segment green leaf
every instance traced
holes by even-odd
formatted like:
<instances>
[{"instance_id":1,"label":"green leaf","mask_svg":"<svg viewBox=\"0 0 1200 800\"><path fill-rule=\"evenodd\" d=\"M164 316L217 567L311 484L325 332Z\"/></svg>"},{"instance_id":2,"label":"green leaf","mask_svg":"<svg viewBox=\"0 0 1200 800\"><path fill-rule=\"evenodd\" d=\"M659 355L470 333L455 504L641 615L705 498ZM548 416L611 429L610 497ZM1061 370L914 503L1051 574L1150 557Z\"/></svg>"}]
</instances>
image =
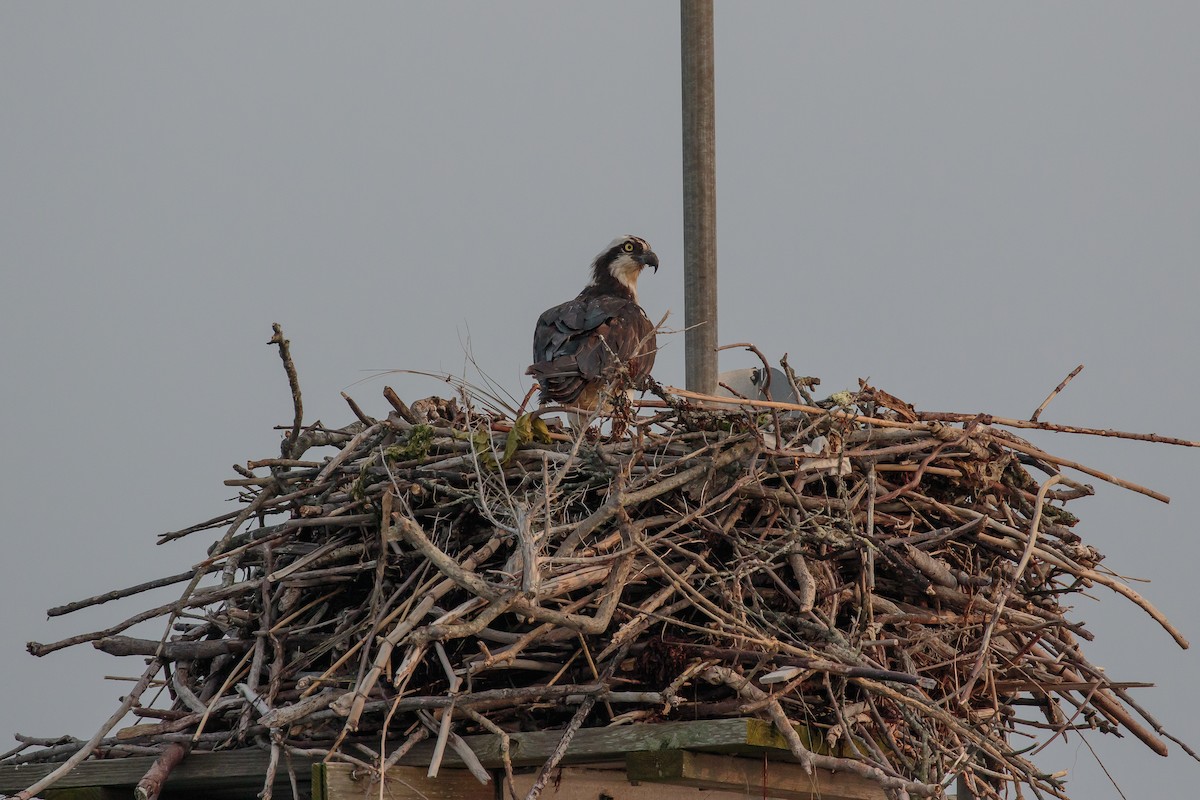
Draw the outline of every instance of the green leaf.
<instances>
[{"instance_id":1,"label":"green leaf","mask_svg":"<svg viewBox=\"0 0 1200 800\"><path fill-rule=\"evenodd\" d=\"M492 451L492 440L487 425L481 425L472 431L470 438L473 450L481 466L488 471L495 471L500 467Z\"/></svg>"},{"instance_id":2,"label":"green leaf","mask_svg":"<svg viewBox=\"0 0 1200 800\"><path fill-rule=\"evenodd\" d=\"M501 463L506 466L511 460L521 444L527 443L531 438L531 434L528 416L526 415L517 418L514 422L513 426L506 436L503 458Z\"/></svg>"},{"instance_id":3,"label":"green leaf","mask_svg":"<svg viewBox=\"0 0 1200 800\"><path fill-rule=\"evenodd\" d=\"M548 444L552 441L549 428L544 420L540 417L532 418L532 426L533 436L535 440L541 443Z\"/></svg>"}]
</instances>

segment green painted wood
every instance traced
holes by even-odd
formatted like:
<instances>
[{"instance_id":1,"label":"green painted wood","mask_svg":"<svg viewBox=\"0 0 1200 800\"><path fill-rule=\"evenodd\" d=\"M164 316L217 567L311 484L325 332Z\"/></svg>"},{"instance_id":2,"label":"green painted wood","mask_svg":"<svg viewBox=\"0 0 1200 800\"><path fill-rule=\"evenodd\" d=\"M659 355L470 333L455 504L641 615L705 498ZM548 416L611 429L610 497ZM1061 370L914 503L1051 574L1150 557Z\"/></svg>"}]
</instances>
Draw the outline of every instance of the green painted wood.
<instances>
[{"instance_id":1,"label":"green painted wood","mask_svg":"<svg viewBox=\"0 0 1200 800\"><path fill-rule=\"evenodd\" d=\"M192 753L172 771L164 787L164 794L195 789L224 789L256 786L259 791L267 769L269 753L258 750L239 750L214 753ZM57 782L53 789L91 787L134 787L156 760L149 756L85 761ZM59 764L29 764L23 765L0 766L0 793L12 794L25 788L57 768ZM301 782L306 784L313 760L293 757L292 763ZM281 763L280 776L287 782L286 771Z\"/></svg>"},{"instance_id":2,"label":"green painted wood","mask_svg":"<svg viewBox=\"0 0 1200 800\"><path fill-rule=\"evenodd\" d=\"M770 725L754 719L733 718L682 722L646 723L600 728L585 728L576 732L563 763L592 763L623 760L626 753L631 751L676 749L715 752L760 752L765 748L788 751L782 736L774 735ZM516 766L541 766L562 739L562 731L540 731L509 734L512 763ZM493 735L463 737L485 767L496 768L503 766L499 738ZM399 763L407 765L428 765L434 744L427 741L413 748ZM461 766L462 762L450 749L446 751L444 763L450 766Z\"/></svg>"},{"instance_id":3,"label":"green painted wood","mask_svg":"<svg viewBox=\"0 0 1200 800\"><path fill-rule=\"evenodd\" d=\"M756 752L762 749L781 749L790 752L786 739L771 723L757 719L747 719L748 727L748 741L749 749L744 751L726 751L736 754L744 754ZM854 757L856 750L843 741L837 748L831 748L823 737L817 732L804 726L796 725L795 730L804 744L812 753L842 757ZM858 754L865 754L866 750L858 749Z\"/></svg>"},{"instance_id":4,"label":"green painted wood","mask_svg":"<svg viewBox=\"0 0 1200 800\"><path fill-rule=\"evenodd\" d=\"M327 782L327 765L322 762L317 762L312 765L311 772L311 800L327 800L326 786Z\"/></svg>"}]
</instances>

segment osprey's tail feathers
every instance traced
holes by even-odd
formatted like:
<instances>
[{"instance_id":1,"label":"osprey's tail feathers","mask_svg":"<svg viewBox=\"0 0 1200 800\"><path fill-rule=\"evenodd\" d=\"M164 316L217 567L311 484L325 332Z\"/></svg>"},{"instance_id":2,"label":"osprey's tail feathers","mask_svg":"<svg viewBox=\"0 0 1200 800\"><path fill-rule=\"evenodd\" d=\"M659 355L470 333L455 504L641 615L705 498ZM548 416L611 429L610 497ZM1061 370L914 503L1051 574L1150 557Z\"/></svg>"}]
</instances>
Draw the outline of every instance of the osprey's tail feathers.
<instances>
[{"instance_id":1,"label":"osprey's tail feathers","mask_svg":"<svg viewBox=\"0 0 1200 800\"><path fill-rule=\"evenodd\" d=\"M585 378L580 374L575 355L560 357L554 360L536 363L527 368L526 374L533 376L540 386L539 402L543 404L551 402L567 405L575 405L585 387Z\"/></svg>"}]
</instances>

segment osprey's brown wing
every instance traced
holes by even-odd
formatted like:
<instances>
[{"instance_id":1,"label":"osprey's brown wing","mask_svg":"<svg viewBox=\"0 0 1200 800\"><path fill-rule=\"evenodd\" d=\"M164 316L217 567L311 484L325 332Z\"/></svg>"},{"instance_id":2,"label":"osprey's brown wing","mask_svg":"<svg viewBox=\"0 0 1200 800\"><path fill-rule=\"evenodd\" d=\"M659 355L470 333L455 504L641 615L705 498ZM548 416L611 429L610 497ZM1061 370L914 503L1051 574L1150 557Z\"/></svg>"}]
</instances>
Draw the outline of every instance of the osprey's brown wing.
<instances>
[{"instance_id":1,"label":"osprey's brown wing","mask_svg":"<svg viewBox=\"0 0 1200 800\"><path fill-rule=\"evenodd\" d=\"M635 300L618 295L584 295L542 313L535 328L533 347L533 365L525 372L535 377L541 388L540 402L592 407L603 384L617 376L622 366L627 369L631 385L638 386L649 376L655 359L656 346L654 327Z\"/></svg>"}]
</instances>

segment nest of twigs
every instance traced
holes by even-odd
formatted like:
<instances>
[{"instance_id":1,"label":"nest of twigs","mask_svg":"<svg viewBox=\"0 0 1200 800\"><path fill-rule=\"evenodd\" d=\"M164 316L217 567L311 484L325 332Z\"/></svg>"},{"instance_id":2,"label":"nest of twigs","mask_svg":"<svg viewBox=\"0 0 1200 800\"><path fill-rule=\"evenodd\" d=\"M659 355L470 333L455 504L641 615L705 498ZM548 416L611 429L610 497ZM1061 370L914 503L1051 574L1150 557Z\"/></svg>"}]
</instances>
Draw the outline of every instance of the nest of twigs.
<instances>
[{"instance_id":1,"label":"nest of twigs","mask_svg":"<svg viewBox=\"0 0 1200 800\"><path fill-rule=\"evenodd\" d=\"M720 405L668 391L618 420L621 435L582 435L486 405L468 393L406 405L388 390L393 412L374 420L350 403L360 420L342 429L295 426L286 433L282 457L250 462L230 484L241 488L240 509L163 537L163 541L223 529L207 560L182 574L50 611L54 615L173 582L188 585L180 599L106 629L29 649L39 655L84 641L114 655L149 655L149 668L126 701L142 723L95 739L90 751L102 755L257 746L384 767L426 735L454 745L454 734L559 729L568 739L579 726L756 715L777 725L800 762L858 772L896 793L934 797L960 773L978 797L1001 796L1014 781L1045 796L1067 797L1061 781L1029 760L1030 744L1080 728L1132 735L1165 755L1164 730L1113 679L1087 660L1081 645L1093 635L1067 615L1074 596L1098 584L1126 596L1187 646L1161 614L1099 564L1103 556L1081 540L1067 502L1093 493L1059 471L1064 463L981 416L921 415L885 392L866 387L817 405ZM163 643L120 636L132 624L156 617L170 618ZM77 743L11 755L7 762L65 759Z\"/></svg>"}]
</instances>

